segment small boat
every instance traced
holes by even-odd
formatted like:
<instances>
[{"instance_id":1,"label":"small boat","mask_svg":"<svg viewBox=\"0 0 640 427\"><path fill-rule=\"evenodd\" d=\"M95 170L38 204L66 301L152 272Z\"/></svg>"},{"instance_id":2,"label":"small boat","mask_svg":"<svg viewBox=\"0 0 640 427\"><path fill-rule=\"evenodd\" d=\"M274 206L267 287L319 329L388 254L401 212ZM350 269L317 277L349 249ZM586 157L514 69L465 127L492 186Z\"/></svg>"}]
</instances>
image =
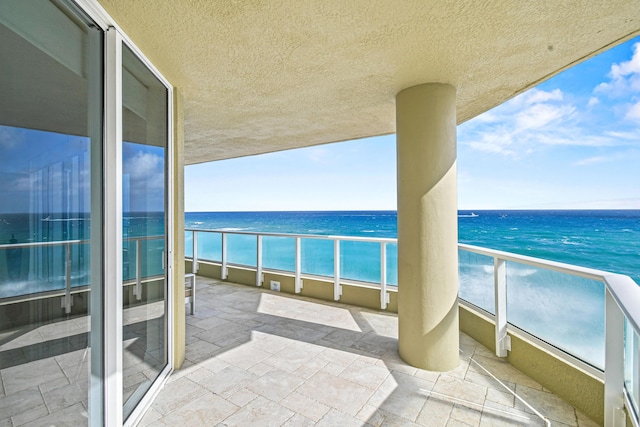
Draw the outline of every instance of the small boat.
<instances>
[{"instance_id":1,"label":"small boat","mask_svg":"<svg viewBox=\"0 0 640 427\"><path fill-rule=\"evenodd\" d=\"M461 218L474 218L479 216L479 215L473 212L469 213L471 214L459 214L458 217Z\"/></svg>"}]
</instances>

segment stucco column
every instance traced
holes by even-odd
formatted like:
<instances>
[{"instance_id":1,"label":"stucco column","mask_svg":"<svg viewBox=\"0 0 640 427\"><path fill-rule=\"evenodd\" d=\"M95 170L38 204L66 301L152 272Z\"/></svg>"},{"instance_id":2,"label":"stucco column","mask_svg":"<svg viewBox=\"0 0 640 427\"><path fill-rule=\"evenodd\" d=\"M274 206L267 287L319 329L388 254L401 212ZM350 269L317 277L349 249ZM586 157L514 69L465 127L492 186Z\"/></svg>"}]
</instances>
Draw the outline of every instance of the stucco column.
<instances>
[{"instance_id":1,"label":"stucco column","mask_svg":"<svg viewBox=\"0 0 640 427\"><path fill-rule=\"evenodd\" d=\"M429 83L408 88L398 93L396 99L398 199L398 287L399 352L402 359L413 366L434 371L446 371L454 369L459 364L459 335L457 298L458 290L456 148L456 89L449 84Z\"/></svg>"},{"instance_id":2,"label":"stucco column","mask_svg":"<svg viewBox=\"0 0 640 427\"><path fill-rule=\"evenodd\" d=\"M184 114L183 94L181 90L174 88L174 136L173 169L173 214L174 224L173 237L174 245L173 249L174 271L173 281L174 303L174 330L169 332L173 332L174 369L180 369L185 359L186 331L185 302L185 264L184 255L185 251L184 232Z\"/></svg>"}]
</instances>

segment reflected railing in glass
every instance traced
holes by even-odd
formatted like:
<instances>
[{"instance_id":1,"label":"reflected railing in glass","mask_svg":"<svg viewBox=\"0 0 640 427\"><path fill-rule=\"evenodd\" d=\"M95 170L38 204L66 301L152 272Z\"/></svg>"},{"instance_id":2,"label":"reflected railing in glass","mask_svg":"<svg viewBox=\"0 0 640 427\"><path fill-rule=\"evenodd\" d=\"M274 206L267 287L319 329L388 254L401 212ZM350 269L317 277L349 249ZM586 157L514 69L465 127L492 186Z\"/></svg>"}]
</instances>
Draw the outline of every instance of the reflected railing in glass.
<instances>
[{"instance_id":1,"label":"reflected railing in glass","mask_svg":"<svg viewBox=\"0 0 640 427\"><path fill-rule=\"evenodd\" d=\"M397 287L398 285L398 254L397 243L386 243L386 278L388 286Z\"/></svg>"},{"instance_id":2,"label":"reflected railing in glass","mask_svg":"<svg viewBox=\"0 0 640 427\"><path fill-rule=\"evenodd\" d=\"M35 298L55 295L68 289L76 290L90 285L90 240L68 240L63 241L10 244L0 244L0 296L0 303L4 300L13 300L23 297ZM162 255L164 248L164 238L160 236L126 238L123 243L123 258L124 262L123 281L128 282L136 280L137 275L137 266L140 265L140 276L145 279L163 274ZM140 247L146 255L138 264L137 255Z\"/></svg>"},{"instance_id":3,"label":"reflected railing in glass","mask_svg":"<svg viewBox=\"0 0 640 427\"><path fill-rule=\"evenodd\" d=\"M0 266L5 267L0 270L0 299L13 298L29 295L50 293L63 290L67 287L74 287L85 286L89 284L90 253L88 241L73 240L72 241L10 244L0 245Z\"/></svg>"},{"instance_id":4,"label":"reflected railing in glass","mask_svg":"<svg viewBox=\"0 0 640 427\"><path fill-rule=\"evenodd\" d=\"M634 408L636 414L640 413L640 343L638 334L634 330L627 319L625 319L625 336L624 379L625 387L629 400Z\"/></svg>"},{"instance_id":5,"label":"reflected railing in glass","mask_svg":"<svg viewBox=\"0 0 640 427\"><path fill-rule=\"evenodd\" d=\"M459 268L459 297L464 300L492 314L495 314L494 275L494 261L493 257L475 253L460 249L458 250Z\"/></svg>"},{"instance_id":6,"label":"reflected railing in glass","mask_svg":"<svg viewBox=\"0 0 640 427\"><path fill-rule=\"evenodd\" d=\"M604 369L604 284L600 281L585 278L533 266L507 261L507 304L508 322L556 347L561 349L600 369Z\"/></svg>"}]
</instances>

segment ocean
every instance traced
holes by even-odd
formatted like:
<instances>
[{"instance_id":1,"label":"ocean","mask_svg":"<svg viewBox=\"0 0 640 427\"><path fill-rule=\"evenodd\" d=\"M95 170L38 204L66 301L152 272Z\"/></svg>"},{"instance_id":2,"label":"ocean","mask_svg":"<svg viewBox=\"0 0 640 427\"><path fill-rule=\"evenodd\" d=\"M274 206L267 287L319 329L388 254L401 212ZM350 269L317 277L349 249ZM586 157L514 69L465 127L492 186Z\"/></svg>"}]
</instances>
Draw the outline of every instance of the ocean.
<instances>
[{"instance_id":1,"label":"ocean","mask_svg":"<svg viewBox=\"0 0 640 427\"><path fill-rule=\"evenodd\" d=\"M628 275L640 284L640 210L478 210L458 212L459 242L489 248ZM319 211L315 212L190 212L185 214L185 227L189 228L255 232L263 232L391 238L397 238L397 215L395 211L363 211L331 212Z\"/></svg>"}]
</instances>

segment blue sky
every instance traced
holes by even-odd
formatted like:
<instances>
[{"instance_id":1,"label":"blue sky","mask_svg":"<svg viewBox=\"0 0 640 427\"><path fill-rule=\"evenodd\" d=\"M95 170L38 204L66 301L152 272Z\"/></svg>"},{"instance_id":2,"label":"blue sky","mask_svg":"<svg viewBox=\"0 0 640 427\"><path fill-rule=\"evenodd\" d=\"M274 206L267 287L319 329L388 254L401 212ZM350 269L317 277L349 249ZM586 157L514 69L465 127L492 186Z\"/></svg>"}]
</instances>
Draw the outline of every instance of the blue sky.
<instances>
[{"instance_id":1,"label":"blue sky","mask_svg":"<svg viewBox=\"0 0 640 427\"><path fill-rule=\"evenodd\" d=\"M20 128L0 125L0 214L30 212L44 215L85 212L90 211L90 146L88 138L51 132ZM125 211L162 211L164 204L164 149L161 147L125 142L123 146L124 202Z\"/></svg>"},{"instance_id":2,"label":"blue sky","mask_svg":"<svg viewBox=\"0 0 640 427\"><path fill-rule=\"evenodd\" d=\"M458 201L460 209L640 209L640 38L636 38L572 68L458 127ZM395 135L390 135L190 166L185 169L185 211L353 210L396 209L396 180Z\"/></svg>"}]
</instances>

